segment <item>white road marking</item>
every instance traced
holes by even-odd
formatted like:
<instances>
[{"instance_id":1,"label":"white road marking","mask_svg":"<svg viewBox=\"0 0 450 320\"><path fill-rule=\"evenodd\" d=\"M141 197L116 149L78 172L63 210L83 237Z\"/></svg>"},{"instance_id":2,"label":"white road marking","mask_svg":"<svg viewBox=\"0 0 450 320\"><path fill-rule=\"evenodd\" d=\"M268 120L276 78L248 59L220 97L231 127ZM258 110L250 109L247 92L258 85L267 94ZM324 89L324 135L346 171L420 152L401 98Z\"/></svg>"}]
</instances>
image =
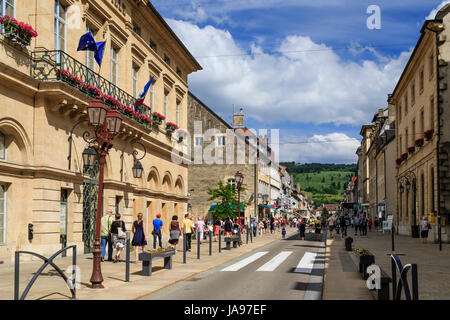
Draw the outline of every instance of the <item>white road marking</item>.
<instances>
[{"instance_id":1,"label":"white road marking","mask_svg":"<svg viewBox=\"0 0 450 320\"><path fill-rule=\"evenodd\" d=\"M268 262L262 266L258 269L255 271L274 271L284 260L288 258L288 256L292 254L292 251L283 251L273 258Z\"/></svg>"},{"instance_id":2,"label":"white road marking","mask_svg":"<svg viewBox=\"0 0 450 320\"><path fill-rule=\"evenodd\" d=\"M222 271L237 271L251 263L257 260L269 252L258 252L240 261L221 270Z\"/></svg>"},{"instance_id":3,"label":"white road marking","mask_svg":"<svg viewBox=\"0 0 450 320\"><path fill-rule=\"evenodd\" d=\"M317 254L318 253L306 252L300 261L298 265L295 270L295 272L300 273L311 273Z\"/></svg>"}]
</instances>

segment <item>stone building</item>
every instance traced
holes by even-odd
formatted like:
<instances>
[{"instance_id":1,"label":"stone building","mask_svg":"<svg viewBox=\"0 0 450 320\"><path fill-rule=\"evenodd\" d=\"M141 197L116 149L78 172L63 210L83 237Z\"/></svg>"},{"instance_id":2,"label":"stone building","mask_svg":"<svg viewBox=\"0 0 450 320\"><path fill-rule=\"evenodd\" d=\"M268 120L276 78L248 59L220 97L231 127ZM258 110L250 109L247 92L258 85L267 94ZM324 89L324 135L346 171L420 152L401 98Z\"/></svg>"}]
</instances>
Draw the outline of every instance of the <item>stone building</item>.
<instances>
[{"instance_id":1,"label":"stone building","mask_svg":"<svg viewBox=\"0 0 450 320\"><path fill-rule=\"evenodd\" d=\"M419 225L423 216L428 215L434 227L430 236L433 240L437 240L438 232L436 215L441 215L442 239L448 242L448 215L450 211L450 181L448 155L450 143L450 113L448 106L450 102L450 96L447 89L448 65L450 58L450 46L446 40L450 35L450 6L448 4L437 13L435 20L426 20L422 28L420 37L406 66L390 98L390 103L395 105L396 111L397 161L398 226L400 234L409 234L415 237L419 236Z\"/></svg>"},{"instance_id":2,"label":"stone building","mask_svg":"<svg viewBox=\"0 0 450 320\"><path fill-rule=\"evenodd\" d=\"M258 216L261 212L258 207L264 202L262 195L268 192L267 178L268 168L270 160L268 148L263 152L258 152L258 144L263 141L267 141L267 137L259 138L247 128L238 129L233 127L225 121L193 94L189 91L188 100L188 128L191 138L192 153L189 168L189 181L190 205L192 213L197 217L208 216L210 209L214 202L207 199L211 197L207 193L208 187L215 188L220 180L225 183L235 184L235 175L238 170L244 175L245 190L241 194L241 203L247 203L243 214L246 218ZM240 145L245 147L241 154Z\"/></svg>"},{"instance_id":3,"label":"stone building","mask_svg":"<svg viewBox=\"0 0 450 320\"><path fill-rule=\"evenodd\" d=\"M19 1L9 0L14 9L7 12L18 20L31 24L39 35L28 44L26 39L4 29L0 42L0 222L0 260L12 259L15 250L28 250L48 255L67 245L77 245L79 253L91 251L94 233L97 195L96 172L90 180L82 160L82 153L89 144L82 138L85 131L93 133L87 122L86 108L97 92L93 88L90 92L85 84L101 90L104 100L109 95L120 101L121 105L133 107L135 99L152 75L155 80L144 102L148 107L141 107L139 113L150 116L153 110L166 116L165 121L176 122L182 129L187 127L187 107L188 75L202 68L150 3L144 0L126 1L59 0ZM187 184L188 170L186 164L178 165L172 161L172 149L177 142L166 132L164 124L152 126L127 115L124 109L118 107L123 119L120 132L115 138L106 160L104 184L103 211L110 209L120 213L129 231L138 212L143 212L147 225L158 212L162 212L165 234L172 214L183 214L187 208ZM101 71L95 62L93 52L77 51L79 38L89 30L97 41L106 41ZM140 160L144 169L142 178L134 178L131 170L134 164L133 152L138 151L137 157L144 155L144 146L146 151L145 157ZM29 223L33 230L30 240ZM73 131L72 143L68 142Z\"/></svg>"}]
</instances>

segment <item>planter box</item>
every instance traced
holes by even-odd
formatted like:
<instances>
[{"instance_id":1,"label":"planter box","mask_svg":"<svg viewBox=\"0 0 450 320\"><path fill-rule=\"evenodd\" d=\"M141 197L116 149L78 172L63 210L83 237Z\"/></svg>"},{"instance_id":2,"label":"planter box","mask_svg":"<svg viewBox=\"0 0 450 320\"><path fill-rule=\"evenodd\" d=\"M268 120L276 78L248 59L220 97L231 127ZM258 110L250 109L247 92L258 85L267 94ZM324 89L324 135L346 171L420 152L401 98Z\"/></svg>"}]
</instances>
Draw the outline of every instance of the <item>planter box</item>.
<instances>
[{"instance_id":1,"label":"planter box","mask_svg":"<svg viewBox=\"0 0 450 320\"><path fill-rule=\"evenodd\" d=\"M167 269L172 269L172 258L174 254L175 256L175 250L169 250L165 251L152 253L148 252L144 252L139 254L139 260L142 261L142 275L145 276L151 276L152 274L152 261L156 259L160 259L163 258L164 260L164 268Z\"/></svg>"},{"instance_id":2,"label":"planter box","mask_svg":"<svg viewBox=\"0 0 450 320\"><path fill-rule=\"evenodd\" d=\"M23 46L23 47L28 46L30 45L31 41L31 37L27 35L21 34L21 32L19 28L13 25L9 24L4 26L4 35L5 37L10 39L12 42L16 42Z\"/></svg>"},{"instance_id":3,"label":"planter box","mask_svg":"<svg viewBox=\"0 0 450 320\"><path fill-rule=\"evenodd\" d=\"M364 280L367 280L368 276L367 272L367 267L375 263L375 259L374 255L369 252L369 254L367 254L363 255L356 252L355 253L359 259L359 272L363 274L362 275Z\"/></svg>"},{"instance_id":4,"label":"planter box","mask_svg":"<svg viewBox=\"0 0 450 320\"><path fill-rule=\"evenodd\" d=\"M352 251L352 244L353 240L351 239L345 239L345 245L346 251Z\"/></svg>"}]
</instances>

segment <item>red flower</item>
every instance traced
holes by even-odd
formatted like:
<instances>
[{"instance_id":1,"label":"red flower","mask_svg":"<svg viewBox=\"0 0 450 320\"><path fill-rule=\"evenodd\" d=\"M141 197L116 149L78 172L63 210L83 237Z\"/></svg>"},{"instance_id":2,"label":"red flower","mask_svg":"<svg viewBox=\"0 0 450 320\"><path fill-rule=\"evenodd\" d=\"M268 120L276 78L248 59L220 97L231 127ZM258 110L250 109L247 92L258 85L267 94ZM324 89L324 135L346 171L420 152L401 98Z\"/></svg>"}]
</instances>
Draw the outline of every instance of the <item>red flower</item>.
<instances>
[{"instance_id":1,"label":"red flower","mask_svg":"<svg viewBox=\"0 0 450 320\"><path fill-rule=\"evenodd\" d=\"M403 162L403 159L401 158L397 158L396 160L396 164L399 165Z\"/></svg>"}]
</instances>

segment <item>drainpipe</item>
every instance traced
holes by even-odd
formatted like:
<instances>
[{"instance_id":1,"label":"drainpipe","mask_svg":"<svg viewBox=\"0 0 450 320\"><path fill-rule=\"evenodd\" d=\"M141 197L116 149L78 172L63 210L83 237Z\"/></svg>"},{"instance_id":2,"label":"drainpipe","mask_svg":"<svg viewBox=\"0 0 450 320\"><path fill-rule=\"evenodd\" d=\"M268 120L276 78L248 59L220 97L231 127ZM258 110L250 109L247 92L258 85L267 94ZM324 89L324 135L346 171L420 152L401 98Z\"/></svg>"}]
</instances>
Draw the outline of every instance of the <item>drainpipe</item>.
<instances>
[{"instance_id":1,"label":"drainpipe","mask_svg":"<svg viewBox=\"0 0 450 320\"><path fill-rule=\"evenodd\" d=\"M440 124L441 123L440 110L441 105L439 91L439 43L438 32L427 27L425 28L435 34L436 58L436 90L437 94L436 98L437 102L437 134L438 138L436 144L436 159L437 167L436 165L437 175L437 183L438 187L437 194L438 200L437 202L438 230L439 250L442 251L441 225L441 217L440 198L441 200L440 193L441 189L440 182L440 173L439 166L440 168L439 157L439 146L441 137L441 133Z\"/></svg>"}]
</instances>

